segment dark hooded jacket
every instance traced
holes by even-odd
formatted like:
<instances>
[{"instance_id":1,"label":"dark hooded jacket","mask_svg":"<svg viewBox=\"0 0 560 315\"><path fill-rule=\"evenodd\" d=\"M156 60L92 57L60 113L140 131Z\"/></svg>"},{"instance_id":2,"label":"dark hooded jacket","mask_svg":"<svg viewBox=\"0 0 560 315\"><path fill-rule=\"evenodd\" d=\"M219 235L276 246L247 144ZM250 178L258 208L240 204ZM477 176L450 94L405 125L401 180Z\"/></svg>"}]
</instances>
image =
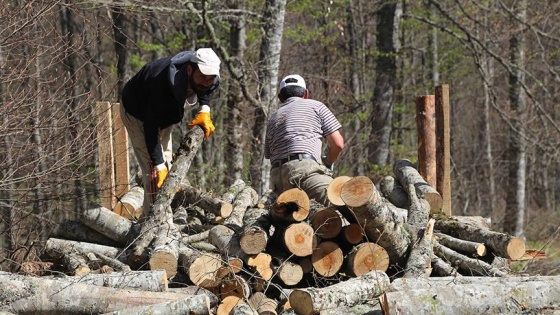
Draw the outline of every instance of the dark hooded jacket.
<instances>
[{"instance_id":1,"label":"dark hooded jacket","mask_svg":"<svg viewBox=\"0 0 560 315\"><path fill-rule=\"evenodd\" d=\"M127 113L144 122L144 133L146 144L152 163L156 165L164 163L159 136L159 130L181 122L184 115L184 107L187 96L187 81L186 66L190 61L195 51L184 51L173 57L167 57L148 63L125 84L122 93L122 101ZM210 94L219 87L220 80L218 76L213 85L208 91L197 95L199 105L210 105Z\"/></svg>"}]
</instances>

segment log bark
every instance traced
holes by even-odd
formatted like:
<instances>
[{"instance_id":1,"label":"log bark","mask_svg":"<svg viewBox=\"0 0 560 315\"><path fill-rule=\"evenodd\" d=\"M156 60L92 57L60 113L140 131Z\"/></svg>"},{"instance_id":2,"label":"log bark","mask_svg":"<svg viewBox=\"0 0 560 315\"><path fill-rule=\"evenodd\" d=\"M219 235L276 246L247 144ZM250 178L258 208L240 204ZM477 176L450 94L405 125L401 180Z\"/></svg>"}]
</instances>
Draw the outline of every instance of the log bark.
<instances>
[{"instance_id":1,"label":"log bark","mask_svg":"<svg viewBox=\"0 0 560 315\"><path fill-rule=\"evenodd\" d=\"M334 178L327 188L327 197L331 204L335 206L341 206L345 205L345 204L340 195L341 189L344 183L345 183L352 178L349 176L339 176L335 178Z\"/></svg>"},{"instance_id":2,"label":"log bark","mask_svg":"<svg viewBox=\"0 0 560 315\"><path fill-rule=\"evenodd\" d=\"M338 283L334 285L322 288L312 288L314 287L293 290L289 297L290 304L297 314L304 315L314 314L326 309L344 306L350 307L356 305L369 301L381 295L390 286L390 281L388 277L384 272L378 271L371 271L359 277L350 279L346 281Z\"/></svg>"},{"instance_id":3,"label":"log bark","mask_svg":"<svg viewBox=\"0 0 560 315\"><path fill-rule=\"evenodd\" d=\"M376 270L385 272L389 266L389 256L384 248L372 242L365 242L358 245L348 254L347 261L347 269L349 274L355 277L360 276L373 270Z\"/></svg>"},{"instance_id":4,"label":"log bark","mask_svg":"<svg viewBox=\"0 0 560 315\"><path fill-rule=\"evenodd\" d=\"M393 171L396 176L397 180L401 183L402 187L407 187L411 184L414 185L417 192L417 196L426 200L430 205L431 213L441 213L443 202L441 196L435 188L430 186L422 177L414 166L414 164L408 160L401 159L394 162Z\"/></svg>"},{"instance_id":5,"label":"log bark","mask_svg":"<svg viewBox=\"0 0 560 315\"><path fill-rule=\"evenodd\" d=\"M208 296L202 295L194 295L175 301L168 302L136 307L125 309L104 314L105 315L155 315L153 314L166 315L184 314L195 315L206 315L211 313L210 300Z\"/></svg>"},{"instance_id":6,"label":"log bark","mask_svg":"<svg viewBox=\"0 0 560 315\"><path fill-rule=\"evenodd\" d=\"M142 215L143 211L142 207L144 198L144 189L140 186L134 186L124 195L118 199L113 210L115 213L121 216L130 220L137 220Z\"/></svg>"},{"instance_id":7,"label":"log bark","mask_svg":"<svg viewBox=\"0 0 560 315\"><path fill-rule=\"evenodd\" d=\"M119 248L96 244L84 242L80 242L68 240L59 239L55 238L49 238L45 245L45 251L54 258L61 258L55 253L61 252L65 250L71 252L77 252L85 256L88 253L93 253L99 257L101 255L116 259L122 262L127 262L127 253Z\"/></svg>"},{"instance_id":8,"label":"log bark","mask_svg":"<svg viewBox=\"0 0 560 315\"><path fill-rule=\"evenodd\" d=\"M522 239L503 233L487 230L468 224L463 223L450 217L448 218L440 218L436 220L435 229L445 234L461 239L485 244L491 252L498 256L514 260L523 256L525 252L525 243Z\"/></svg>"},{"instance_id":9,"label":"log bark","mask_svg":"<svg viewBox=\"0 0 560 315\"><path fill-rule=\"evenodd\" d=\"M315 272L324 277L331 277L337 274L343 265L344 259L343 253L339 246L335 243L330 241L324 241L319 244L313 251L311 259Z\"/></svg>"},{"instance_id":10,"label":"log bark","mask_svg":"<svg viewBox=\"0 0 560 315\"><path fill-rule=\"evenodd\" d=\"M129 219L125 218L106 208L100 206L98 207L88 209L83 212L79 219L81 223L97 231L113 240L118 242L121 244L125 244L129 236L129 232L131 231L132 223Z\"/></svg>"},{"instance_id":11,"label":"log bark","mask_svg":"<svg viewBox=\"0 0 560 315\"><path fill-rule=\"evenodd\" d=\"M175 197L175 201L185 206L188 205L195 205L206 211L213 213L213 214L221 217L226 218L230 216L233 209L233 205L229 202L227 202L210 194L185 183L182 183L179 191Z\"/></svg>"},{"instance_id":12,"label":"log bark","mask_svg":"<svg viewBox=\"0 0 560 315\"><path fill-rule=\"evenodd\" d=\"M308 195L302 190L298 188L293 188L283 192L279 195L270 211L271 216L275 222L299 222L304 220L308 217L310 210L310 201Z\"/></svg>"},{"instance_id":13,"label":"log bark","mask_svg":"<svg viewBox=\"0 0 560 315\"><path fill-rule=\"evenodd\" d=\"M439 243L447 247L462 253L481 257L486 255L487 251L486 247L483 243L473 242L456 238L442 233L435 233L434 235Z\"/></svg>"},{"instance_id":14,"label":"log bark","mask_svg":"<svg viewBox=\"0 0 560 315\"><path fill-rule=\"evenodd\" d=\"M394 214L389 208L369 178L362 176L357 176L345 183L342 188L341 195L347 205L352 206L352 210L359 223L363 228L370 242L374 242L386 249L389 255L391 263L399 263L403 258L411 241L411 236L405 224L398 224L399 220L395 218Z\"/></svg>"},{"instance_id":15,"label":"log bark","mask_svg":"<svg viewBox=\"0 0 560 315\"><path fill-rule=\"evenodd\" d=\"M322 239L330 239L334 238L341 232L342 228L342 222L341 215L333 208L323 208L323 209L314 213L310 219L310 223L312 227L315 231L317 235Z\"/></svg>"},{"instance_id":16,"label":"log bark","mask_svg":"<svg viewBox=\"0 0 560 315\"><path fill-rule=\"evenodd\" d=\"M451 264L459 267L464 272L474 275L497 277L503 277L509 274L507 272L491 266L483 261L476 259L470 258L466 256L456 252L436 242L434 245L434 253L439 257L446 261L450 262Z\"/></svg>"},{"instance_id":17,"label":"log bark","mask_svg":"<svg viewBox=\"0 0 560 315\"><path fill-rule=\"evenodd\" d=\"M255 206L258 201L258 194L251 186L247 186L237 195L233 204L233 210L230 216L224 219L223 224L233 228L235 230L240 230L243 226L243 219L248 208Z\"/></svg>"},{"instance_id":18,"label":"log bark","mask_svg":"<svg viewBox=\"0 0 560 315\"><path fill-rule=\"evenodd\" d=\"M244 219L244 227L241 233L240 240L240 248L247 254L256 254L265 250L270 236L271 219L269 215L269 211L267 209L255 208L251 208L246 213Z\"/></svg>"},{"instance_id":19,"label":"log bark","mask_svg":"<svg viewBox=\"0 0 560 315\"><path fill-rule=\"evenodd\" d=\"M432 255L431 259L432 269L432 273L436 275L444 277L447 276L462 277L462 276L457 270L457 269L452 266L447 262L435 255Z\"/></svg>"},{"instance_id":20,"label":"log bark","mask_svg":"<svg viewBox=\"0 0 560 315\"><path fill-rule=\"evenodd\" d=\"M433 252L433 230L435 221L434 219L430 219L422 234L416 242L412 246L408 260L407 259L406 269L403 277L408 278L429 277L432 271L431 263L431 259Z\"/></svg>"},{"instance_id":21,"label":"log bark","mask_svg":"<svg viewBox=\"0 0 560 315\"><path fill-rule=\"evenodd\" d=\"M407 208L409 204L409 201L407 192L401 185L393 176L385 176L380 183L380 191L382 195L386 198L394 205L399 208Z\"/></svg>"},{"instance_id":22,"label":"log bark","mask_svg":"<svg viewBox=\"0 0 560 315\"><path fill-rule=\"evenodd\" d=\"M236 305L235 305L231 311L230 311L229 315L260 315L248 304L244 303L240 303Z\"/></svg>"},{"instance_id":23,"label":"log bark","mask_svg":"<svg viewBox=\"0 0 560 315\"><path fill-rule=\"evenodd\" d=\"M76 283L83 283L93 285L124 289L157 292L166 292L168 289L168 285L167 276L164 270L155 270L153 271L140 271L118 272L107 274L95 274L91 273L87 275L79 277L65 277L60 280Z\"/></svg>"},{"instance_id":24,"label":"log bark","mask_svg":"<svg viewBox=\"0 0 560 315\"><path fill-rule=\"evenodd\" d=\"M401 314L407 310L414 310L414 314L533 314L560 309L560 276L539 276L537 277L514 277L500 278L478 277L464 277L460 278L450 277L419 279L404 279L393 282L392 289L398 290L386 292L381 298L384 314Z\"/></svg>"},{"instance_id":25,"label":"log bark","mask_svg":"<svg viewBox=\"0 0 560 315\"><path fill-rule=\"evenodd\" d=\"M257 204L257 207L261 209L269 209L275 202L278 196L272 189L269 189L262 195Z\"/></svg>"},{"instance_id":26,"label":"log bark","mask_svg":"<svg viewBox=\"0 0 560 315\"><path fill-rule=\"evenodd\" d=\"M147 216L147 220L143 222L137 238L129 242L133 244L132 257L137 263L141 263L146 255L148 247L156 237L160 244L168 244L167 247L158 246L158 255L164 251L168 251L169 255L176 255L177 241L181 235L173 223L173 214L171 210L171 203L176 193L186 177L192 161L201 145L204 138L204 133L202 128L194 127L187 132L180 145L176 153L174 162L169 174L157 194L156 199L150 211L143 211Z\"/></svg>"},{"instance_id":27,"label":"log bark","mask_svg":"<svg viewBox=\"0 0 560 315\"><path fill-rule=\"evenodd\" d=\"M114 247L123 246L120 243L87 226L80 222L76 221L69 220L65 220L57 226L55 232L51 236L55 238L76 241L86 242Z\"/></svg>"},{"instance_id":28,"label":"log bark","mask_svg":"<svg viewBox=\"0 0 560 315\"><path fill-rule=\"evenodd\" d=\"M0 275L0 294L3 298L3 304L0 309L20 314L97 314L111 312L132 307L173 301L186 298L191 295L181 293L159 292L153 292L113 288L92 285L81 283L73 283L68 281L29 277L21 280L18 276L6 275Z\"/></svg>"}]
</instances>

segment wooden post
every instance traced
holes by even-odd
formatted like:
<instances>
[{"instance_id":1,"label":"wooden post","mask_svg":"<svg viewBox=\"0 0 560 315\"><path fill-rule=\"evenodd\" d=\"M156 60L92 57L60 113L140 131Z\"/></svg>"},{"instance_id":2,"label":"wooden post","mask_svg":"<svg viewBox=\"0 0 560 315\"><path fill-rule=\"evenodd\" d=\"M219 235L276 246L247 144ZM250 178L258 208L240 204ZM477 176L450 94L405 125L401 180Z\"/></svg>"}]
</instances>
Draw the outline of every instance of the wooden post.
<instances>
[{"instance_id":1,"label":"wooden post","mask_svg":"<svg viewBox=\"0 0 560 315\"><path fill-rule=\"evenodd\" d=\"M120 116L120 103L113 103L112 107L113 119L113 126L115 169L115 188L116 196L120 197L126 194L130 188L129 165L128 142L128 135Z\"/></svg>"},{"instance_id":2,"label":"wooden post","mask_svg":"<svg viewBox=\"0 0 560 315\"><path fill-rule=\"evenodd\" d=\"M114 165L112 127L111 102L97 102L96 110L97 122L97 137L98 159L99 184L100 194L100 205L109 209L113 209L115 198L114 188L115 176L113 165Z\"/></svg>"},{"instance_id":3,"label":"wooden post","mask_svg":"<svg viewBox=\"0 0 560 315\"><path fill-rule=\"evenodd\" d=\"M436 174L436 135L435 102L435 95L423 95L416 98L416 107L417 109L416 118L418 137L418 170L420 174L431 187L436 188L436 183L437 179Z\"/></svg>"},{"instance_id":4,"label":"wooden post","mask_svg":"<svg viewBox=\"0 0 560 315\"><path fill-rule=\"evenodd\" d=\"M442 207L443 212L448 216L452 216L451 197L451 179L450 174L451 170L450 161L450 120L449 116L450 112L449 89L449 85L445 84L436 87L435 99L436 105L436 139L437 143L436 148L437 168L437 190L442 197L443 202Z\"/></svg>"}]
</instances>

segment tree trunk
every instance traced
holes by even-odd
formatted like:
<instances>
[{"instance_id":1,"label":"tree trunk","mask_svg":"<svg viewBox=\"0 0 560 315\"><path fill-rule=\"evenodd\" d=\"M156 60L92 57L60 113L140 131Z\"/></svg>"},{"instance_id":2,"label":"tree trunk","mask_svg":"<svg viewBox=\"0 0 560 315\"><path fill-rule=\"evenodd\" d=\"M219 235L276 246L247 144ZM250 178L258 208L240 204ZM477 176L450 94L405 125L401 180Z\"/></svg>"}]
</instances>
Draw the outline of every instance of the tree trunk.
<instances>
[{"instance_id":1,"label":"tree trunk","mask_svg":"<svg viewBox=\"0 0 560 315\"><path fill-rule=\"evenodd\" d=\"M65 281L30 277L18 280L18 276L0 275L0 296L8 297L4 300L5 304L0 309L20 314L38 313L43 314L96 314L116 311L137 306L154 304L173 301L186 298L191 295L180 293L136 291L135 290L111 288L80 283L74 283Z\"/></svg>"},{"instance_id":2,"label":"tree trunk","mask_svg":"<svg viewBox=\"0 0 560 315\"><path fill-rule=\"evenodd\" d=\"M100 206L95 208L91 208L84 211L80 217L80 222L106 236L122 244L126 243L133 223L128 219L119 215L116 213L106 208Z\"/></svg>"},{"instance_id":3,"label":"tree trunk","mask_svg":"<svg viewBox=\"0 0 560 315\"><path fill-rule=\"evenodd\" d=\"M104 314L105 315L149 315L158 314L165 315L163 314L171 315L176 314L205 315L211 313L210 300L208 296L204 295L194 295L174 301L130 308L120 310Z\"/></svg>"},{"instance_id":4,"label":"tree trunk","mask_svg":"<svg viewBox=\"0 0 560 315\"><path fill-rule=\"evenodd\" d=\"M505 278L467 277L458 278L454 277L431 278L419 280L413 279L403 279L398 281L398 285L394 281L392 288L398 290L393 292L387 292L381 297L384 314L402 314L402 310L414 310L414 313L423 314L529 314L553 311L559 309L560 301L560 277L540 277L509 277Z\"/></svg>"},{"instance_id":5,"label":"tree trunk","mask_svg":"<svg viewBox=\"0 0 560 315\"><path fill-rule=\"evenodd\" d=\"M388 277L384 272L378 271L371 271L359 277L350 279L346 281L338 283L334 285L322 288L312 288L314 287L293 290L289 297L290 304L298 315L310 315L326 309L344 306L352 306L366 302L379 296L385 292L390 285L390 281Z\"/></svg>"},{"instance_id":6,"label":"tree trunk","mask_svg":"<svg viewBox=\"0 0 560 315\"><path fill-rule=\"evenodd\" d=\"M87 242L100 245L104 245L112 247L121 246L117 241L111 239L99 232L85 225L80 222L69 220L63 220L57 227L54 231L51 236L57 238L67 240L77 241L82 242Z\"/></svg>"}]
</instances>

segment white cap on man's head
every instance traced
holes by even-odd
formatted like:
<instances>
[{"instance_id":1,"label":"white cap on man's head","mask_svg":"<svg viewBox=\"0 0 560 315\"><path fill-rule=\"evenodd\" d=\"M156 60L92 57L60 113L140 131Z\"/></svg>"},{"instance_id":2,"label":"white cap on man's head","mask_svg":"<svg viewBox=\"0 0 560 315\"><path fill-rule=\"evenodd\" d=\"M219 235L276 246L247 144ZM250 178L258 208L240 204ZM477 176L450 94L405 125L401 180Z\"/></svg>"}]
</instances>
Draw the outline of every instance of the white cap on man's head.
<instances>
[{"instance_id":1,"label":"white cap on man's head","mask_svg":"<svg viewBox=\"0 0 560 315\"><path fill-rule=\"evenodd\" d=\"M306 90L306 84L304 80L300 75L295 74L293 75L289 75L283 78L279 86L279 90L281 90L285 87L290 85L294 85L302 87Z\"/></svg>"},{"instance_id":2,"label":"white cap on man's head","mask_svg":"<svg viewBox=\"0 0 560 315\"><path fill-rule=\"evenodd\" d=\"M205 75L213 75L220 76L219 71L220 73L220 65L221 61L214 51L210 48L201 48L196 51L194 56L192 57L191 61L197 64L201 72Z\"/></svg>"}]
</instances>

